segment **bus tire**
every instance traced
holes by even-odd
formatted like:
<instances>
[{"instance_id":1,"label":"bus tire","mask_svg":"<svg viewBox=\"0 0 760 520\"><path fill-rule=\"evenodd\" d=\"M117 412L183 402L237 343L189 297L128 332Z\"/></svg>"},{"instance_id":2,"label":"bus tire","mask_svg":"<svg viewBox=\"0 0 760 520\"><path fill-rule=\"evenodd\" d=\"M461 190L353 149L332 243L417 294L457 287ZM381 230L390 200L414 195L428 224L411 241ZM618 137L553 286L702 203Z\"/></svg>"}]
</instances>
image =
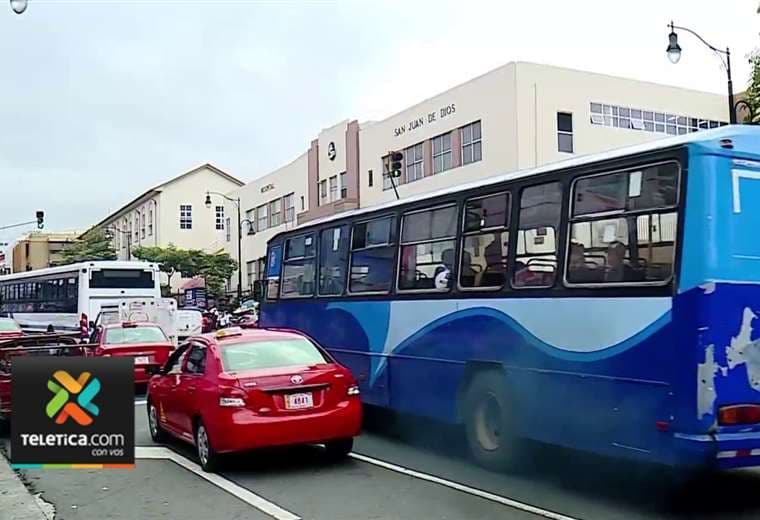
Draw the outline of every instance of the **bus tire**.
<instances>
[{"instance_id":1,"label":"bus tire","mask_svg":"<svg viewBox=\"0 0 760 520\"><path fill-rule=\"evenodd\" d=\"M464 395L462 411L469 450L474 459L482 466L492 469L502 470L514 467L517 462L519 448L512 419L514 415L514 409L508 397L508 390L504 373L496 370L488 370L477 373L472 379Z\"/></svg>"}]
</instances>

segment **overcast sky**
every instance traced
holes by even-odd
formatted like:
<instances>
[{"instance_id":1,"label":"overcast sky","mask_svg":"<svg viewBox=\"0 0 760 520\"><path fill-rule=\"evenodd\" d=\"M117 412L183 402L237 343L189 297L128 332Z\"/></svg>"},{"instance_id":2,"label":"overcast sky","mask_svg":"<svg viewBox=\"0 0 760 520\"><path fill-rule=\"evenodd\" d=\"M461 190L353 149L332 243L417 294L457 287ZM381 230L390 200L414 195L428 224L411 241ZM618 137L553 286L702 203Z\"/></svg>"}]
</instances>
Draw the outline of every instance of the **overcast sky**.
<instances>
[{"instance_id":1,"label":"overcast sky","mask_svg":"<svg viewBox=\"0 0 760 520\"><path fill-rule=\"evenodd\" d=\"M31 0L27 12L18 17L0 0L0 226L34 218L35 209L45 209L49 230L86 228L146 189L207 161L248 182L302 153L320 130L346 118L380 119L507 62L517 60L552 64L722 93L727 90L719 59L692 37L682 33L683 59L674 67L665 56L669 20L693 28L715 46L732 48L736 90L742 90L750 73L744 55L760 45L758 0L688 0L479 2L475 1L305 1ZM0 231L0 241L14 239L21 231Z\"/></svg>"}]
</instances>

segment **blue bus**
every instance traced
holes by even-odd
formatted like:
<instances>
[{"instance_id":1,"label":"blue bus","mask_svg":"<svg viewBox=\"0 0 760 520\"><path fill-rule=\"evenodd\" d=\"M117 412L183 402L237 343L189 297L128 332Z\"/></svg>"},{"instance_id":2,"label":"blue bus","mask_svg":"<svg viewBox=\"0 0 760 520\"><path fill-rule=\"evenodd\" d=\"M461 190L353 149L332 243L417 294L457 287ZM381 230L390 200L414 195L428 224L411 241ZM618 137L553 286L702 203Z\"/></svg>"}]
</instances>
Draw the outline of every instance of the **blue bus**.
<instances>
[{"instance_id":1,"label":"blue bus","mask_svg":"<svg viewBox=\"0 0 760 520\"><path fill-rule=\"evenodd\" d=\"M266 296L261 311L261 326L299 329L323 345L357 376L365 403L462 425L474 458L485 466L500 467L515 459L521 438L612 456L636 458L674 466L726 468L760 465L760 198L760 127L727 126L498 176L448 189L331 216L276 235L268 244Z\"/></svg>"}]
</instances>

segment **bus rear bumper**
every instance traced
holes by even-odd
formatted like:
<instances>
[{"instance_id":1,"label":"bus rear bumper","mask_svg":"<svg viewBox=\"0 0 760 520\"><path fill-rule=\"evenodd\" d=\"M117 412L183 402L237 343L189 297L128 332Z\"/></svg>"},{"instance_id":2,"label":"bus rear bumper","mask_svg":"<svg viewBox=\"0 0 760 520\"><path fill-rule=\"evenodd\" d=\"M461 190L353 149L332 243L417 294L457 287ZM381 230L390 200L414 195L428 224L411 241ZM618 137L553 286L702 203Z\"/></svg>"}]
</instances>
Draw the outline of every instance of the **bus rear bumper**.
<instances>
[{"instance_id":1,"label":"bus rear bumper","mask_svg":"<svg viewBox=\"0 0 760 520\"><path fill-rule=\"evenodd\" d=\"M760 466L760 431L746 432L719 433L709 434L675 434L675 439L678 446L678 452L691 463L720 469L727 469Z\"/></svg>"}]
</instances>

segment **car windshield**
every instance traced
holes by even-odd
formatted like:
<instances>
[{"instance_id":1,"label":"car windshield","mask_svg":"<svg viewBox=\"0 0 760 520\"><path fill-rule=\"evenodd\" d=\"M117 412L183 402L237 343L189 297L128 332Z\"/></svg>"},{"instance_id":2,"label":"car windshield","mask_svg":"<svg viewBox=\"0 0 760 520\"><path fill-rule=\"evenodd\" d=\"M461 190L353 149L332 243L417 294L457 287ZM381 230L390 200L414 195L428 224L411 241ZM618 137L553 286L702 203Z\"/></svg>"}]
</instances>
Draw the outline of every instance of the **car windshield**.
<instances>
[{"instance_id":1,"label":"car windshield","mask_svg":"<svg viewBox=\"0 0 760 520\"><path fill-rule=\"evenodd\" d=\"M322 353L309 341L303 338L260 341L246 343L241 343L224 346L221 350L222 361L225 371L231 372L255 369L320 364L328 362Z\"/></svg>"},{"instance_id":2,"label":"car windshield","mask_svg":"<svg viewBox=\"0 0 760 520\"><path fill-rule=\"evenodd\" d=\"M105 340L105 344L112 345L167 342L168 340L162 330L158 327L153 327L147 326L145 327L112 328L106 329Z\"/></svg>"},{"instance_id":3,"label":"car windshield","mask_svg":"<svg viewBox=\"0 0 760 520\"><path fill-rule=\"evenodd\" d=\"M7 319L3 320L0 319L0 332L17 332L21 330L17 323L12 320Z\"/></svg>"}]
</instances>

